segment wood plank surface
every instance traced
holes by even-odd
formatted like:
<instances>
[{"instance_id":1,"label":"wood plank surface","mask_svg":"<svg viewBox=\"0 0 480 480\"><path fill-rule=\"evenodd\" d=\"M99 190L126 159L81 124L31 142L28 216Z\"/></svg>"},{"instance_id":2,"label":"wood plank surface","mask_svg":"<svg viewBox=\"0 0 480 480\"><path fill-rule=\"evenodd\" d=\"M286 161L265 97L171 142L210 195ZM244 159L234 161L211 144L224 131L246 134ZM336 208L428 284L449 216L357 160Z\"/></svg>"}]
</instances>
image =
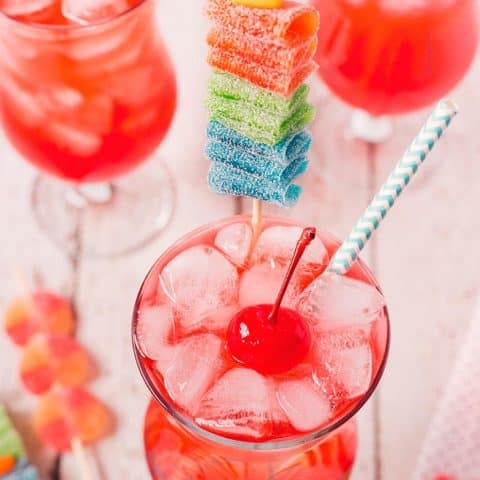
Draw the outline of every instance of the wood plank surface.
<instances>
[{"instance_id":1,"label":"wood plank surface","mask_svg":"<svg viewBox=\"0 0 480 480\"><path fill-rule=\"evenodd\" d=\"M378 276L390 308L392 324L392 346L388 367L379 391L359 415L360 450L352 480L406 480L411 473L428 424L467 325L479 288L477 247L480 240L480 216L474 214L480 187L480 137L476 132L478 120L480 67L478 61L470 76L454 94L462 112L425 167L362 255ZM100 369L91 388L114 410L118 425L115 433L88 454L101 479L148 479L143 452L142 425L148 394L135 365L130 342L130 325L133 303L140 284L150 265L169 244L198 225L235 213L240 205L231 199L220 199L208 191L205 181L207 166L202 154L206 117L203 102L207 72L204 43L205 22L201 20L201 2L190 0L191 14L185 15L185 2L159 2L159 22L176 68L180 99L172 128L158 152L173 174L177 192L174 216L166 231L154 242L133 255L109 260L91 260L79 254L69 257L54 247L35 225L30 206L30 188L35 173L8 145L5 139L0 137L0 266L0 310L16 291L9 269L17 263L31 276L37 270L47 286L74 297L79 319L77 336L91 351ZM330 231L341 237L345 236L418 129L428 111L397 119L394 137L381 147L370 147L343 136L350 112L335 99L324 97L314 83L312 92L318 100L319 112L312 130L315 139L310 172L303 181L305 193L298 206L285 214ZM30 429L28 416L34 402L20 387L16 367L20 352L1 334L0 339L0 403L6 403L26 439L30 455L46 477L54 466L55 456L39 445ZM63 455L60 465L61 480L77 479L76 467L70 455ZM251 202L242 201L239 209L248 213ZM88 236L91 226L82 224L81 233ZM284 214L281 210L267 207L267 213Z\"/></svg>"}]
</instances>

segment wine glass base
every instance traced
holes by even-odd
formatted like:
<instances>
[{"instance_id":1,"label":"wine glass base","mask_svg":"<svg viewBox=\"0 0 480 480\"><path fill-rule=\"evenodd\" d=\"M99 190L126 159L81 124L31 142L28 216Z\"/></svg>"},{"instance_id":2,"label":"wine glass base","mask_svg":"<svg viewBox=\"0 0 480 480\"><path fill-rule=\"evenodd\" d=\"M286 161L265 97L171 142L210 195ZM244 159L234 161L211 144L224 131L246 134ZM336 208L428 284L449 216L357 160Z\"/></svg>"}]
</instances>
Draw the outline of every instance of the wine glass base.
<instances>
[{"instance_id":1,"label":"wine glass base","mask_svg":"<svg viewBox=\"0 0 480 480\"><path fill-rule=\"evenodd\" d=\"M153 160L112 184L88 184L77 188L73 185L50 177L40 176L35 179L32 194L32 208L38 224L54 243L69 254L79 253L85 256L103 258L125 255L141 248L157 237L167 226L172 216L175 200L175 191L171 175L163 163Z\"/></svg>"}]
</instances>

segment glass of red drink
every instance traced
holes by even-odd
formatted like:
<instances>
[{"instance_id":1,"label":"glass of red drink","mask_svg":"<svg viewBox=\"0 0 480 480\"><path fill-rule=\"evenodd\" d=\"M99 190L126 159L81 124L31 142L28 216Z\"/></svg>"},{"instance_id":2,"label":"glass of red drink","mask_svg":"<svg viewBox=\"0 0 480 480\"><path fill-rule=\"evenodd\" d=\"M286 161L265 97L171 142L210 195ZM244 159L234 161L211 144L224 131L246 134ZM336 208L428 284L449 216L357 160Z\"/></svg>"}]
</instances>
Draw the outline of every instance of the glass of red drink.
<instances>
[{"instance_id":1,"label":"glass of red drink","mask_svg":"<svg viewBox=\"0 0 480 480\"><path fill-rule=\"evenodd\" d=\"M153 161L139 169L126 179L120 178L153 156L171 124L176 104L176 87L174 71L157 26L154 0L0 0L0 103L2 124L8 138L21 155L45 174L34 183L33 205L37 220L51 238L64 247L71 247L80 218L91 227L83 239L82 250L89 254L104 256L119 254L138 247L156 235L168 223L173 207L173 189L170 176L161 162Z\"/></svg>"},{"instance_id":2,"label":"glass of red drink","mask_svg":"<svg viewBox=\"0 0 480 480\"><path fill-rule=\"evenodd\" d=\"M322 21L318 36L319 42L316 59L319 65L319 75L331 91L342 100L356 109L352 124L352 133L359 138L372 142L382 142L392 132L388 117L421 109L437 101L458 84L467 71L475 54L478 42L478 4L476 0L310 0L319 10Z\"/></svg>"},{"instance_id":3,"label":"glass of red drink","mask_svg":"<svg viewBox=\"0 0 480 480\"><path fill-rule=\"evenodd\" d=\"M327 233L320 233L304 253L286 293L281 307L298 312L312 337L304 356L286 368L291 351L281 348L267 359L271 373L238 360L231 352L232 319L249 307L274 303L302 228L293 220L265 217L258 241L253 246L250 216L237 216L202 227L179 240L156 261L143 283L134 308L132 333L135 356L142 375L153 397L146 413L144 435L146 454L151 473L155 480L187 479L192 480L264 480L271 477L280 480L346 480L352 469L357 447L356 427L353 417L374 391L384 370L389 342L389 322L384 300L372 275L360 260L345 277L322 275L339 242ZM279 342L295 333L283 329Z\"/></svg>"}]
</instances>

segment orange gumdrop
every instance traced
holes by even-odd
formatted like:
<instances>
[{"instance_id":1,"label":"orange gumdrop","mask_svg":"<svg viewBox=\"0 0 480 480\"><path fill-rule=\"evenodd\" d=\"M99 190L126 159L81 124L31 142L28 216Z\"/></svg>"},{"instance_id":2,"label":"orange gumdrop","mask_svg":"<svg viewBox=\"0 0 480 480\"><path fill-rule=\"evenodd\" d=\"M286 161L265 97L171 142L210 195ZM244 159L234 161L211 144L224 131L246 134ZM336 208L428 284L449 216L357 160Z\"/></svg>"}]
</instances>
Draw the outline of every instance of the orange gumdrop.
<instances>
[{"instance_id":1,"label":"orange gumdrop","mask_svg":"<svg viewBox=\"0 0 480 480\"><path fill-rule=\"evenodd\" d=\"M82 388L75 387L73 388L58 388L48 393L42 397L34 413L33 420L34 428L42 442L57 451L61 452L70 450L73 439L78 438L83 445L89 445L94 443L104 436L108 434L112 426L112 417L106 406L91 394Z\"/></svg>"},{"instance_id":2,"label":"orange gumdrop","mask_svg":"<svg viewBox=\"0 0 480 480\"><path fill-rule=\"evenodd\" d=\"M21 346L25 344L28 340L36 331L36 322L33 317L33 314L30 302L25 299L17 298L12 301L8 306L4 316L4 325L6 332L10 337L14 343Z\"/></svg>"},{"instance_id":3,"label":"orange gumdrop","mask_svg":"<svg viewBox=\"0 0 480 480\"><path fill-rule=\"evenodd\" d=\"M15 298L7 308L4 317L4 325L7 333L13 342L21 346L25 345L34 333L55 333L68 335L72 333L74 328L74 320L73 311L70 302L66 299L51 292L45 291L39 291L26 298Z\"/></svg>"},{"instance_id":4,"label":"orange gumdrop","mask_svg":"<svg viewBox=\"0 0 480 480\"><path fill-rule=\"evenodd\" d=\"M10 455L0 455L0 476L1 476L5 475L13 470L15 466L16 462L16 460L14 456Z\"/></svg>"},{"instance_id":5,"label":"orange gumdrop","mask_svg":"<svg viewBox=\"0 0 480 480\"><path fill-rule=\"evenodd\" d=\"M31 393L36 394L44 393L51 388L54 382L67 386L79 386L86 382L89 376L90 366L88 355L81 345L71 337L64 335L44 335L38 334L31 338L24 350L20 366L20 377L25 386Z\"/></svg>"}]
</instances>

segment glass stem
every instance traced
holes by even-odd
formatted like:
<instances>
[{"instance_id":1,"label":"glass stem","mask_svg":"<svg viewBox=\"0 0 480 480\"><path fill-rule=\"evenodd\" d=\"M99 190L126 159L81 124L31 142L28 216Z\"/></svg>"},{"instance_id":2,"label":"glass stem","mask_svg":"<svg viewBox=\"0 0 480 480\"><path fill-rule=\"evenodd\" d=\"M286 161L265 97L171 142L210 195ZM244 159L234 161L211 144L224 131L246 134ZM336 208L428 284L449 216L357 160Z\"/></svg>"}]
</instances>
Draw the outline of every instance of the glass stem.
<instances>
[{"instance_id":1,"label":"glass stem","mask_svg":"<svg viewBox=\"0 0 480 480\"><path fill-rule=\"evenodd\" d=\"M76 185L67 192L66 199L69 204L79 208L84 208L89 205L93 204L97 205L108 204L112 198L114 193L114 186L110 183L107 182L103 183L84 183Z\"/></svg>"}]
</instances>

